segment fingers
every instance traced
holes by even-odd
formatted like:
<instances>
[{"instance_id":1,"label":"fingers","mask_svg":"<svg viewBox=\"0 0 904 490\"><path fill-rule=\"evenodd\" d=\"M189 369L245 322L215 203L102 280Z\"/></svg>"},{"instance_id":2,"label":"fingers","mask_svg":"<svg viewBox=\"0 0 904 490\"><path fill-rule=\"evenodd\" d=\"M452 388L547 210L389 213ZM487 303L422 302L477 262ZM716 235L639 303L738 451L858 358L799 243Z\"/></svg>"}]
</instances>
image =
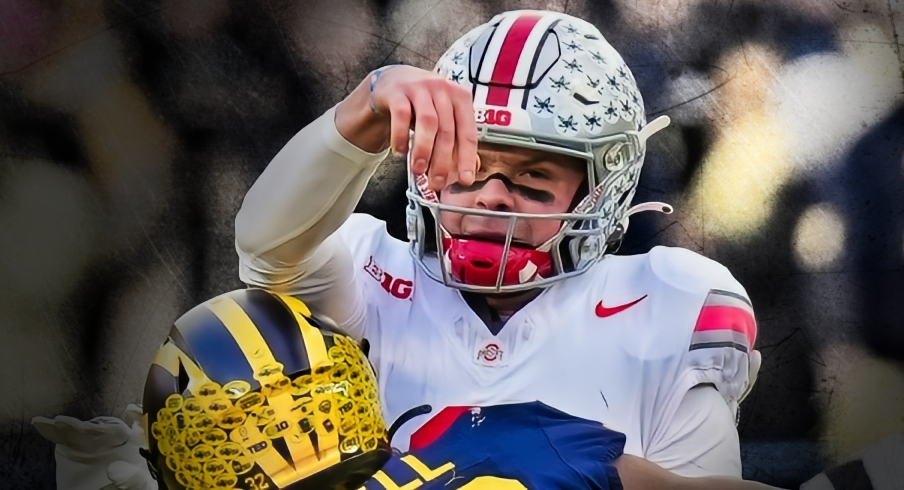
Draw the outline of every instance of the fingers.
<instances>
[{"instance_id":1,"label":"fingers","mask_svg":"<svg viewBox=\"0 0 904 490\"><path fill-rule=\"evenodd\" d=\"M95 444L94 436L85 434L82 425L82 421L68 416L55 416L53 427L58 439L57 444L80 450L87 448Z\"/></svg>"},{"instance_id":2,"label":"fingers","mask_svg":"<svg viewBox=\"0 0 904 490\"><path fill-rule=\"evenodd\" d=\"M371 91L371 100L385 113L389 113L390 133L390 145L394 152L409 155L410 169L416 175L428 174L430 189L439 190L453 182L460 180L469 185L473 182L477 164L476 159L478 133L474 115L470 91L459 85L448 81L433 73L411 67L401 67L385 74ZM409 139L409 132L413 128L413 138Z\"/></svg>"},{"instance_id":3,"label":"fingers","mask_svg":"<svg viewBox=\"0 0 904 490\"><path fill-rule=\"evenodd\" d=\"M132 426L135 422L140 423L142 419L143 415L143 410L141 406L134 404L129 404L126 408L121 418L127 425Z\"/></svg>"},{"instance_id":4,"label":"fingers","mask_svg":"<svg viewBox=\"0 0 904 490\"><path fill-rule=\"evenodd\" d=\"M56 433L53 420L42 416L37 416L32 419L31 423L44 438L54 443L60 443L59 437Z\"/></svg>"},{"instance_id":5,"label":"fingers","mask_svg":"<svg viewBox=\"0 0 904 490\"><path fill-rule=\"evenodd\" d=\"M390 124L390 144L393 151L402 154L408 154L409 132L411 127L412 115L412 108L411 101L403 93L397 92L391 98L389 102ZM425 168L420 173L427 170Z\"/></svg>"},{"instance_id":6,"label":"fingers","mask_svg":"<svg viewBox=\"0 0 904 490\"><path fill-rule=\"evenodd\" d=\"M459 86L443 80L434 80L412 95L412 106L415 114L414 141L411 151L411 169L416 175L428 171L430 189L440 190L449 184L459 181L467 185L473 183L477 165L477 144L478 136L470 92Z\"/></svg>"},{"instance_id":7,"label":"fingers","mask_svg":"<svg viewBox=\"0 0 904 490\"><path fill-rule=\"evenodd\" d=\"M457 169L453 163L453 153L456 140L456 134L457 130L453 108L449 95L445 92L438 92L433 100L437 115L438 126L435 138L428 172L431 187L437 190L441 190L447 184L458 181Z\"/></svg>"},{"instance_id":8,"label":"fingers","mask_svg":"<svg viewBox=\"0 0 904 490\"><path fill-rule=\"evenodd\" d=\"M410 159L412 163L412 171L417 174L422 173L427 170L432 154L434 141L438 127L438 119L433 100L434 94L427 90L415 90L411 97L412 104L415 113L414 132L414 139L410 154ZM437 180L430 180L431 188ZM435 175L434 179L439 178Z\"/></svg>"},{"instance_id":9,"label":"fingers","mask_svg":"<svg viewBox=\"0 0 904 490\"><path fill-rule=\"evenodd\" d=\"M453 98L456 145L456 161L454 162L457 167L458 181L467 186L473 184L476 172L479 167L479 158L477 154L478 134L474 114L473 105L470 92L463 88L456 90Z\"/></svg>"},{"instance_id":10,"label":"fingers","mask_svg":"<svg viewBox=\"0 0 904 490\"><path fill-rule=\"evenodd\" d=\"M83 421L69 416L58 416L53 419L42 417L35 417L31 422L43 437L59 445L87 452L101 451L120 445L129 438L129 429L123 421L114 417L98 417L90 421Z\"/></svg>"},{"instance_id":11,"label":"fingers","mask_svg":"<svg viewBox=\"0 0 904 490\"><path fill-rule=\"evenodd\" d=\"M120 419L110 416L101 416L86 422L70 417L58 416L56 426L59 433L70 442L69 446L81 449L82 444L87 449L91 448L102 450L123 444L129 438L129 427Z\"/></svg>"}]
</instances>

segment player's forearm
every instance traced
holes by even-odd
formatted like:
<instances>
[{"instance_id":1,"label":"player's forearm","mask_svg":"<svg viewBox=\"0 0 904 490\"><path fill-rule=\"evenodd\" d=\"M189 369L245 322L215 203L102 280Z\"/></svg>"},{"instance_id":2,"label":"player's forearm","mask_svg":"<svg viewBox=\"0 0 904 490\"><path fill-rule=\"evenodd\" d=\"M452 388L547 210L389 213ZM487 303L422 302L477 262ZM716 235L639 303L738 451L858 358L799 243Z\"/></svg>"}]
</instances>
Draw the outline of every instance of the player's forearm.
<instances>
[{"instance_id":1,"label":"player's forearm","mask_svg":"<svg viewBox=\"0 0 904 490\"><path fill-rule=\"evenodd\" d=\"M268 263L290 265L305 258L346 220L356 206L373 171L386 154L377 154L365 152L348 141L339 132L334 123L335 111L332 109L294 136L274 158L248 192L236 218L236 244L239 252L255 257L266 257Z\"/></svg>"}]
</instances>

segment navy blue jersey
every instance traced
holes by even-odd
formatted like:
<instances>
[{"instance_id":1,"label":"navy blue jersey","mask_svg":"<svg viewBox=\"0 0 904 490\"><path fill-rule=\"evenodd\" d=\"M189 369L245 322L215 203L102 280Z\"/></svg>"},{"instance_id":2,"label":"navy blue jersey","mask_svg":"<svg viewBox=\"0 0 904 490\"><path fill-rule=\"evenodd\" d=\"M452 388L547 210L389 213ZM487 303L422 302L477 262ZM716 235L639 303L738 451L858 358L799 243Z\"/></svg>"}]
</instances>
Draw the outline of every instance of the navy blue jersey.
<instances>
[{"instance_id":1,"label":"navy blue jersey","mask_svg":"<svg viewBox=\"0 0 904 490\"><path fill-rule=\"evenodd\" d=\"M539 402L485 407L450 407L439 413L412 437L410 453L395 456L363 487L368 490L431 489L502 490L527 489L585 489L620 490L622 486L612 462L624 452L625 436L596 422L571 416Z\"/></svg>"}]
</instances>

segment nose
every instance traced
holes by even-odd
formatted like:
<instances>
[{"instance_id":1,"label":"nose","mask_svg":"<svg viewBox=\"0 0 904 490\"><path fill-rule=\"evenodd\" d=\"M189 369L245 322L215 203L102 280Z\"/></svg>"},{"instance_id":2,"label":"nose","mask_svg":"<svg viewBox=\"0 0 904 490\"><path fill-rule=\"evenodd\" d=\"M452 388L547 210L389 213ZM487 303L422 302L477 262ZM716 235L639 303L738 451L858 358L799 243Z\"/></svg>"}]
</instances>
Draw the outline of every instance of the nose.
<instances>
[{"instance_id":1,"label":"nose","mask_svg":"<svg viewBox=\"0 0 904 490\"><path fill-rule=\"evenodd\" d=\"M489 210L498 211L509 211L513 210L514 204L514 197L502 181L496 178L491 178L478 192L476 198L476 207Z\"/></svg>"}]
</instances>

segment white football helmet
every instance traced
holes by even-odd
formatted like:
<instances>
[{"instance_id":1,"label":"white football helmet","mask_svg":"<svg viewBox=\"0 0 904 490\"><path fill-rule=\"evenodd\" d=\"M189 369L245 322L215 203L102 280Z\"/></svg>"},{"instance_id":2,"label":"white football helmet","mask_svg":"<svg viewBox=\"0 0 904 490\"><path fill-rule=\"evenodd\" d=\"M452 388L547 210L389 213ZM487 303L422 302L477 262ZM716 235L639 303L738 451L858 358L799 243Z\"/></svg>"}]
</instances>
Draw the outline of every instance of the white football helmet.
<instances>
[{"instance_id":1,"label":"white football helmet","mask_svg":"<svg viewBox=\"0 0 904 490\"><path fill-rule=\"evenodd\" d=\"M578 157L587 161L586 194L568 214L545 215L472 209L440 204L436 194L428 189L426 177L409 173L407 224L412 253L429 276L454 288L485 293L518 291L541 287L583 272L618 247L632 213L645 210L671 211L671 207L662 203L648 203L630 208L642 165L648 137L668 125L668 117L660 117L647 126L642 99L633 76L620 56L592 24L564 13L526 10L502 13L458 39L439 60L434 71L471 90L480 142L510 145ZM451 236L441 225L440 214L450 212L509 219L508 233L504 243L495 244ZM554 219L562 222L557 235L536 248L513 243L515 224L518 219ZM423 261L433 250L428 241L436 244L440 258L438 267Z\"/></svg>"}]
</instances>

